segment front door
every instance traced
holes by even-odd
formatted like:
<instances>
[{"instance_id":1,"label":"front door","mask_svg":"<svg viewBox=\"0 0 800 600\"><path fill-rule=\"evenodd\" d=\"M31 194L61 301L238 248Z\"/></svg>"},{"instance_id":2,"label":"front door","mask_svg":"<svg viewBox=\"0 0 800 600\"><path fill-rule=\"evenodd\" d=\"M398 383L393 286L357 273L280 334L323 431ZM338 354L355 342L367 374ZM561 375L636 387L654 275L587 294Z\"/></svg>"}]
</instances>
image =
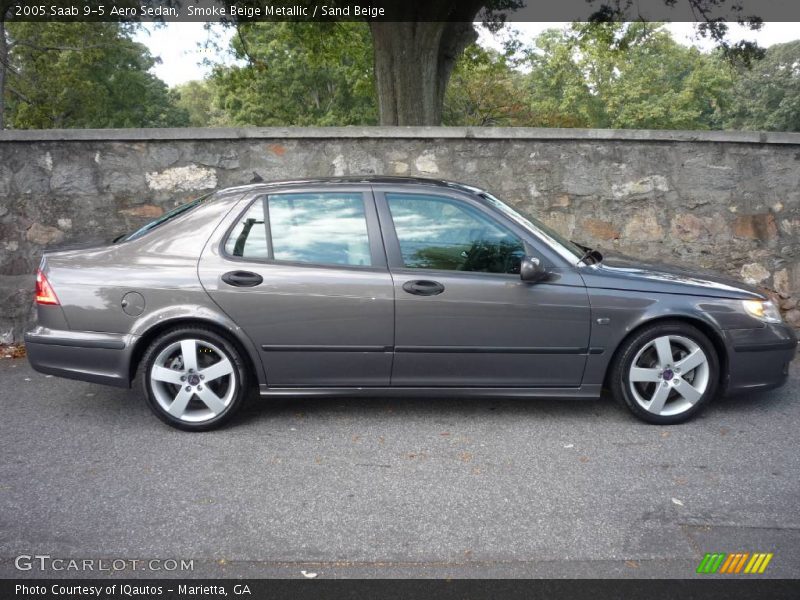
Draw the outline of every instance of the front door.
<instances>
[{"instance_id":1,"label":"front door","mask_svg":"<svg viewBox=\"0 0 800 600\"><path fill-rule=\"evenodd\" d=\"M199 266L201 282L215 302L244 330L260 350L269 387L342 386L388 386L390 378L393 338L393 290L382 247L373 197L367 186L348 188L295 190L271 193L256 198L218 242L207 246Z\"/></svg>"},{"instance_id":2,"label":"front door","mask_svg":"<svg viewBox=\"0 0 800 600\"><path fill-rule=\"evenodd\" d=\"M578 387L581 381L588 350L590 323L588 297L580 276L571 268L553 268L547 281L532 283L520 281L519 270L521 256L536 253L536 248L476 201L453 195L384 190L376 193L395 290L395 355L391 381L394 386L515 387Z\"/></svg>"}]
</instances>

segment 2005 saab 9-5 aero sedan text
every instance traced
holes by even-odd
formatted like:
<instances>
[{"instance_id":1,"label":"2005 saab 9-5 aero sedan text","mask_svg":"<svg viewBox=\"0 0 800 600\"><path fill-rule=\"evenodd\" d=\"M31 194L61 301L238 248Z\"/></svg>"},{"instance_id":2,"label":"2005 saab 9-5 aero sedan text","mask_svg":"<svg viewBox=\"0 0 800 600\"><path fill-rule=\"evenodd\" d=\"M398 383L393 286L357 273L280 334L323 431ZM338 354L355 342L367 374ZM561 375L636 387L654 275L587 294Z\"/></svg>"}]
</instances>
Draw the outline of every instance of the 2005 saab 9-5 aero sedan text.
<instances>
[{"instance_id":1,"label":"2005 saab 9-5 aero sedan text","mask_svg":"<svg viewBox=\"0 0 800 600\"><path fill-rule=\"evenodd\" d=\"M110 245L46 253L37 276L38 324L25 336L30 363L40 372L127 387L139 371L149 406L166 423L189 431L217 427L236 413L252 384L265 396L426 394L432 396L598 397L604 385L639 418L662 425L687 420L719 393L771 388L784 383L797 347L796 335L765 295L735 281L602 257L598 252L565 239L530 217L525 217L486 192L465 185L421 179L372 177L267 183L223 190L182 206Z\"/></svg>"}]
</instances>

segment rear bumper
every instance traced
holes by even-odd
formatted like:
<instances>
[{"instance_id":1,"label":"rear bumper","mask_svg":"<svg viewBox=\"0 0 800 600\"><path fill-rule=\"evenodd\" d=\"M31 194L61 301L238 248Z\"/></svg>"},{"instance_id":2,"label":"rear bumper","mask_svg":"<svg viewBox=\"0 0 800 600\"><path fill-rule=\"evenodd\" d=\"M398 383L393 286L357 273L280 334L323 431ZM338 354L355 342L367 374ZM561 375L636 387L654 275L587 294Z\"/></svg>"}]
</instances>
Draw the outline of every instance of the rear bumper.
<instances>
[{"instance_id":1,"label":"rear bumper","mask_svg":"<svg viewBox=\"0 0 800 600\"><path fill-rule=\"evenodd\" d=\"M787 381L790 364L797 354L798 341L795 332L790 326L783 324L773 324L757 330L728 330L724 332L730 350L728 354L729 360L727 394L733 394L770 389L781 386Z\"/></svg>"},{"instance_id":2,"label":"rear bumper","mask_svg":"<svg viewBox=\"0 0 800 600\"><path fill-rule=\"evenodd\" d=\"M29 362L36 371L47 374L119 387L130 387L130 358L135 336L119 334L55 330L38 326L25 334L25 343Z\"/></svg>"}]
</instances>

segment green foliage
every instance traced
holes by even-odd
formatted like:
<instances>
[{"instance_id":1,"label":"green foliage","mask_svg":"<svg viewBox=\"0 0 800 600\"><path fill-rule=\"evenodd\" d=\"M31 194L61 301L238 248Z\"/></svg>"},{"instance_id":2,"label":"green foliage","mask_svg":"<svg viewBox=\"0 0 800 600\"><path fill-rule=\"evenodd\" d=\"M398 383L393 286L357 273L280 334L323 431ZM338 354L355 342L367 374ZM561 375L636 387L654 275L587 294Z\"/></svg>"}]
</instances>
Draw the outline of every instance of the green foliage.
<instances>
[{"instance_id":1,"label":"green foliage","mask_svg":"<svg viewBox=\"0 0 800 600\"><path fill-rule=\"evenodd\" d=\"M213 75L218 104L233 124L246 126L329 125L376 124L378 119L375 87L372 66L372 46L368 26L364 23L280 23L262 22L240 24L232 45L236 56L248 60L244 67L217 67Z\"/></svg>"},{"instance_id":2,"label":"green foliage","mask_svg":"<svg viewBox=\"0 0 800 600\"><path fill-rule=\"evenodd\" d=\"M679 129L706 129L719 127L730 99L729 92L732 82L732 69L715 55L704 54L693 48L687 48L676 43L660 25L644 23L593 23L574 25L566 31L547 31L536 39L535 47L529 54L531 71L529 81L534 124L544 126Z\"/></svg>"},{"instance_id":3,"label":"green foliage","mask_svg":"<svg viewBox=\"0 0 800 600\"><path fill-rule=\"evenodd\" d=\"M178 108L185 110L188 116L188 125L194 127L225 127L231 124L225 112L218 107L216 98L218 93L214 79L203 80L193 80L177 86L171 90L175 98L175 103Z\"/></svg>"},{"instance_id":4,"label":"green foliage","mask_svg":"<svg viewBox=\"0 0 800 600\"><path fill-rule=\"evenodd\" d=\"M11 48L6 89L8 125L14 128L63 128L152 127L183 126L188 124L188 114L174 105L173 98L165 84L148 71L156 63L146 47L130 39L131 28L114 23L40 23L8 22L7 26Z\"/></svg>"},{"instance_id":5,"label":"green foliage","mask_svg":"<svg viewBox=\"0 0 800 600\"><path fill-rule=\"evenodd\" d=\"M217 66L209 79L189 82L170 90L149 71L156 61L145 47L130 39L134 26L111 23L7 23L9 67L6 71L6 124L15 128L96 127L357 125L378 123L371 34L367 23L245 23L239 25L231 49L245 66ZM659 23L576 23L563 30L547 30L528 46L512 35L501 52L471 44L457 62L445 94L443 117L444 125L712 129L725 128L800 131L800 41L773 47L750 68L732 66L721 49L709 54L677 44Z\"/></svg>"},{"instance_id":6,"label":"green foliage","mask_svg":"<svg viewBox=\"0 0 800 600\"><path fill-rule=\"evenodd\" d=\"M578 39L557 30L549 30L536 37L533 49L528 52L530 72L527 78L527 89L532 115L531 125L542 127L592 127L604 122L605 112L602 99L591 91L591 83L584 70L585 66L579 62L577 54Z\"/></svg>"},{"instance_id":7,"label":"green foliage","mask_svg":"<svg viewBox=\"0 0 800 600\"><path fill-rule=\"evenodd\" d=\"M446 92L443 117L444 125L487 126L509 126L526 124L531 117L528 99L525 89L523 74L514 68L513 58L507 53L503 54L474 45L470 45L457 63L452 75Z\"/></svg>"},{"instance_id":8,"label":"green foliage","mask_svg":"<svg viewBox=\"0 0 800 600\"><path fill-rule=\"evenodd\" d=\"M778 45L768 48L764 59L755 63L751 69L740 69L732 94L737 99L729 112L726 124L728 128L781 131L800 131L800 40Z\"/></svg>"},{"instance_id":9,"label":"green foliage","mask_svg":"<svg viewBox=\"0 0 800 600\"><path fill-rule=\"evenodd\" d=\"M502 53L472 45L459 60L446 93L444 119L445 125L514 125L548 127L708 129L721 127L733 102L731 91L735 74L729 62L722 59L721 52L708 54L677 44L660 24L577 23L564 30L549 30L539 35L528 48L517 37L507 39Z\"/></svg>"}]
</instances>

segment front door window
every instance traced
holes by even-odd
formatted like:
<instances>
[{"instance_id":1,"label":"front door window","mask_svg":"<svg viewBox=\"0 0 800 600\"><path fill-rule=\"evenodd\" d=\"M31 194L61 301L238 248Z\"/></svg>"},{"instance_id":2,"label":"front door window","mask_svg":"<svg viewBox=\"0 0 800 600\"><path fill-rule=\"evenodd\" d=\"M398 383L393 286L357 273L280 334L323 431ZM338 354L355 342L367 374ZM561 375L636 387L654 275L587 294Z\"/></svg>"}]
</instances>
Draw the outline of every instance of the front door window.
<instances>
[{"instance_id":1,"label":"front door window","mask_svg":"<svg viewBox=\"0 0 800 600\"><path fill-rule=\"evenodd\" d=\"M415 194L387 193L386 200L390 208L405 268L495 273L519 274L521 260L525 253L524 244L518 237L473 207L445 197Z\"/></svg>"}]
</instances>

